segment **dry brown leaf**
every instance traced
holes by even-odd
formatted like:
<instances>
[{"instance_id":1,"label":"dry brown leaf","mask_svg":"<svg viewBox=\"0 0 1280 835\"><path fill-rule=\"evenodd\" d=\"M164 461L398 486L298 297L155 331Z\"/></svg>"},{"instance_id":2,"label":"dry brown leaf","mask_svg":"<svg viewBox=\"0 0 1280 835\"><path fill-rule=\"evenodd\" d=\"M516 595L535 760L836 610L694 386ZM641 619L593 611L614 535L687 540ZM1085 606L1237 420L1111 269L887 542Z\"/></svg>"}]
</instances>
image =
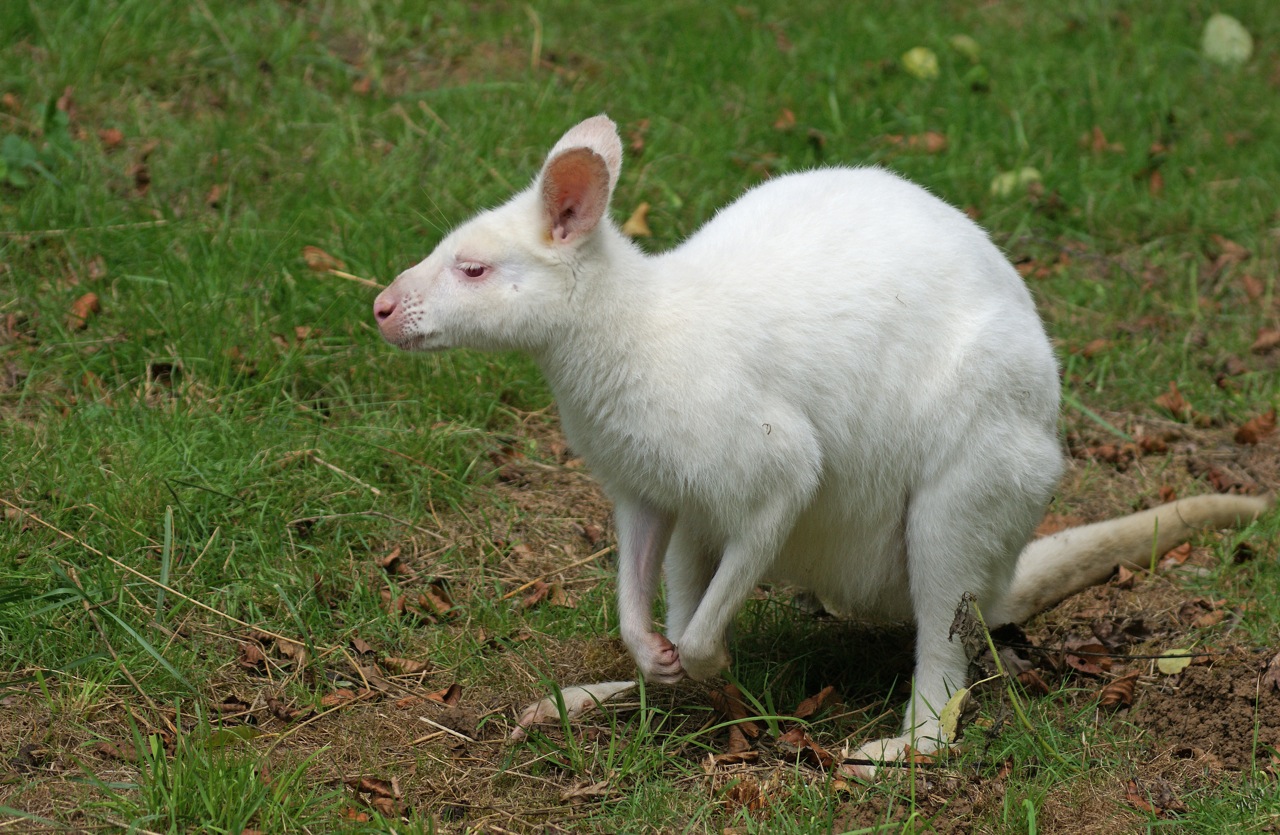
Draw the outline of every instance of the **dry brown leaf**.
<instances>
[{"instance_id":1,"label":"dry brown leaf","mask_svg":"<svg viewBox=\"0 0 1280 835\"><path fill-rule=\"evenodd\" d=\"M536 580L522 599L521 607L525 609L531 608L546 600L551 591L551 585L541 580Z\"/></svg>"},{"instance_id":2,"label":"dry brown leaf","mask_svg":"<svg viewBox=\"0 0 1280 835\"><path fill-rule=\"evenodd\" d=\"M419 594L417 602L428 615L441 619L446 619L452 616L455 606L442 580L433 580L423 592Z\"/></svg>"},{"instance_id":3,"label":"dry brown leaf","mask_svg":"<svg viewBox=\"0 0 1280 835\"><path fill-rule=\"evenodd\" d=\"M380 778L362 777L345 779L343 783L358 793L369 794L376 797L383 797L397 799L402 796L396 780L388 781Z\"/></svg>"},{"instance_id":4,"label":"dry brown leaf","mask_svg":"<svg viewBox=\"0 0 1280 835\"><path fill-rule=\"evenodd\" d=\"M69 310L66 320L66 327L70 330L82 330L86 327L90 318L101 310L100 300L97 294L92 292L84 294L74 301Z\"/></svg>"},{"instance_id":5,"label":"dry brown leaf","mask_svg":"<svg viewBox=\"0 0 1280 835\"><path fill-rule=\"evenodd\" d=\"M383 666L395 673L405 675L414 675L429 669L430 665L426 662L405 658L387 656L382 661Z\"/></svg>"},{"instance_id":6,"label":"dry brown leaf","mask_svg":"<svg viewBox=\"0 0 1280 835\"><path fill-rule=\"evenodd\" d=\"M1016 678L1028 694L1036 696L1043 696L1047 695L1051 692L1049 687L1035 669L1027 669L1017 674Z\"/></svg>"},{"instance_id":7,"label":"dry brown leaf","mask_svg":"<svg viewBox=\"0 0 1280 835\"><path fill-rule=\"evenodd\" d=\"M814 695L803 700L791 715L798 719L805 719L812 715L827 704L835 694L835 686L828 685Z\"/></svg>"},{"instance_id":8,"label":"dry brown leaf","mask_svg":"<svg viewBox=\"0 0 1280 835\"><path fill-rule=\"evenodd\" d=\"M0 106L11 113L17 113L21 111L22 107L20 99L16 95L11 92L7 92L0 96Z\"/></svg>"},{"instance_id":9,"label":"dry brown leaf","mask_svg":"<svg viewBox=\"0 0 1280 835\"><path fill-rule=\"evenodd\" d=\"M240 644L237 661L238 665L246 669L257 670L266 668L266 657L257 643L250 641L245 641Z\"/></svg>"},{"instance_id":10,"label":"dry brown leaf","mask_svg":"<svg viewBox=\"0 0 1280 835\"><path fill-rule=\"evenodd\" d=\"M725 684L723 688L712 690L709 695L712 707L726 720L737 723L746 735L754 739L761 733L760 727L753 721L742 721L752 714L742 697L740 690L734 684Z\"/></svg>"},{"instance_id":11,"label":"dry brown leaf","mask_svg":"<svg viewBox=\"0 0 1280 835\"><path fill-rule=\"evenodd\" d=\"M396 546L390 553L383 557L377 558L376 561L379 566L390 574L405 574L409 573L401 561L401 546Z\"/></svg>"},{"instance_id":12,"label":"dry brown leaf","mask_svg":"<svg viewBox=\"0 0 1280 835\"><path fill-rule=\"evenodd\" d=\"M1268 663L1262 674L1261 681L1264 690L1271 692L1280 692L1280 653L1277 653Z\"/></svg>"},{"instance_id":13,"label":"dry brown leaf","mask_svg":"<svg viewBox=\"0 0 1280 835\"><path fill-rule=\"evenodd\" d=\"M560 802L575 805L605 798L613 794L614 790L610 788L607 780L590 783L582 783L560 794Z\"/></svg>"},{"instance_id":14,"label":"dry brown leaf","mask_svg":"<svg viewBox=\"0 0 1280 835\"><path fill-rule=\"evenodd\" d=\"M1235 441L1240 444L1255 445L1259 443L1261 439L1269 435L1275 431L1277 414L1276 409L1272 409L1266 413L1254 417L1241 426L1235 434Z\"/></svg>"},{"instance_id":15,"label":"dry brown leaf","mask_svg":"<svg viewBox=\"0 0 1280 835\"><path fill-rule=\"evenodd\" d=\"M623 225L621 231L629 237L652 237L652 232L646 220L651 207L648 202L641 202Z\"/></svg>"},{"instance_id":16,"label":"dry brown leaf","mask_svg":"<svg viewBox=\"0 0 1280 835\"><path fill-rule=\"evenodd\" d=\"M947 150L949 143L946 135L935 131L927 131L919 134L905 135L894 134L886 135L884 141L891 146L910 151L916 151L928 154L937 154Z\"/></svg>"},{"instance_id":17,"label":"dry brown leaf","mask_svg":"<svg viewBox=\"0 0 1280 835\"><path fill-rule=\"evenodd\" d=\"M1164 188L1164 179L1160 169L1156 169L1150 172L1148 180L1148 186L1149 192L1152 197L1159 197L1163 194Z\"/></svg>"},{"instance_id":18,"label":"dry brown leaf","mask_svg":"<svg viewBox=\"0 0 1280 835\"><path fill-rule=\"evenodd\" d=\"M1117 567L1117 572L1112 581L1115 586L1121 589L1132 589L1135 584L1135 573L1122 565Z\"/></svg>"},{"instance_id":19,"label":"dry brown leaf","mask_svg":"<svg viewBox=\"0 0 1280 835\"><path fill-rule=\"evenodd\" d=\"M98 136L105 150L112 150L118 147L124 141L124 135L120 130L113 128L106 128L98 131Z\"/></svg>"},{"instance_id":20,"label":"dry brown leaf","mask_svg":"<svg viewBox=\"0 0 1280 835\"><path fill-rule=\"evenodd\" d=\"M1104 645L1095 641L1069 641L1064 647L1064 658L1067 664L1077 671L1090 675L1099 676L1111 668L1113 661Z\"/></svg>"},{"instance_id":21,"label":"dry brown leaf","mask_svg":"<svg viewBox=\"0 0 1280 835\"><path fill-rule=\"evenodd\" d=\"M319 329L308 326L295 326L294 331L295 338L300 342L320 336L321 332Z\"/></svg>"},{"instance_id":22,"label":"dry brown leaf","mask_svg":"<svg viewBox=\"0 0 1280 835\"><path fill-rule=\"evenodd\" d=\"M774 130L787 131L792 129L796 126L797 122L794 112L788 108L784 108L780 111L779 115L773 124Z\"/></svg>"},{"instance_id":23,"label":"dry brown leaf","mask_svg":"<svg viewBox=\"0 0 1280 835\"><path fill-rule=\"evenodd\" d=\"M1036 529L1035 536L1040 537L1048 536L1070 528L1077 527L1084 524L1085 520L1081 517L1051 513L1047 513Z\"/></svg>"},{"instance_id":24,"label":"dry brown leaf","mask_svg":"<svg viewBox=\"0 0 1280 835\"><path fill-rule=\"evenodd\" d=\"M1125 147L1122 143L1108 141L1103 131L1099 126L1095 125L1089 134L1081 138L1081 144L1087 146L1094 154L1109 153L1119 153L1124 151Z\"/></svg>"},{"instance_id":25,"label":"dry brown leaf","mask_svg":"<svg viewBox=\"0 0 1280 835\"><path fill-rule=\"evenodd\" d=\"M1192 553L1192 545L1188 542L1180 545L1165 553L1162 557L1159 563L1159 568L1165 570L1185 563L1190 557Z\"/></svg>"},{"instance_id":26,"label":"dry brown leaf","mask_svg":"<svg viewBox=\"0 0 1280 835\"><path fill-rule=\"evenodd\" d=\"M1259 331L1255 341L1251 346L1250 350L1254 353L1267 353L1280 345L1280 329L1270 328L1264 328Z\"/></svg>"},{"instance_id":27,"label":"dry brown leaf","mask_svg":"<svg viewBox=\"0 0 1280 835\"><path fill-rule=\"evenodd\" d=\"M644 152L646 141L646 135L650 126L650 120L646 118L638 121L628 133L629 144L629 148L632 154L638 156Z\"/></svg>"},{"instance_id":28,"label":"dry brown leaf","mask_svg":"<svg viewBox=\"0 0 1280 835\"><path fill-rule=\"evenodd\" d=\"M1168 391L1156 397L1154 402L1171 413L1177 418L1185 420L1191 418L1193 410L1190 405L1178 390L1176 382L1170 381Z\"/></svg>"},{"instance_id":29,"label":"dry brown leaf","mask_svg":"<svg viewBox=\"0 0 1280 835\"><path fill-rule=\"evenodd\" d=\"M803 761L810 765L824 769L830 768L835 758L811 738L802 727L795 727L780 736L777 741L779 748L791 758Z\"/></svg>"},{"instance_id":30,"label":"dry brown leaf","mask_svg":"<svg viewBox=\"0 0 1280 835\"><path fill-rule=\"evenodd\" d=\"M352 806L344 806L340 811L340 816L344 819L354 822L368 822L372 819L368 813L360 810Z\"/></svg>"},{"instance_id":31,"label":"dry brown leaf","mask_svg":"<svg viewBox=\"0 0 1280 835\"><path fill-rule=\"evenodd\" d=\"M1116 709L1132 706L1136 683L1139 677L1139 673L1134 672L1118 678L1107 684L1100 690L1098 700L1101 707L1111 709Z\"/></svg>"},{"instance_id":32,"label":"dry brown leaf","mask_svg":"<svg viewBox=\"0 0 1280 835\"><path fill-rule=\"evenodd\" d=\"M93 748L96 752L106 757L132 763L138 762L138 755L133 745L128 743L114 743L110 741L102 740Z\"/></svg>"},{"instance_id":33,"label":"dry brown leaf","mask_svg":"<svg viewBox=\"0 0 1280 835\"><path fill-rule=\"evenodd\" d=\"M357 636L354 636L351 640L351 645L358 655L368 654L374 652L374 648L368 642Z\"/></svg>"},{"instance_id":34,"label":"dry brown leaf","mask_svg":"<svg viewBox=\"0 0 1280 835\"><path fill-rule=\"evenodd\" d=\"M204 199L205 205L212 209L216 209L220 207L225 190L225 188L221 183L216 183L211 186Z\"/></svg>"},{"instance_id":35,"label":"dry brown leaf","mask_svg":"<svg viewBox=\"0 0 1280 835\"><path fill-rule=\"evenodd\" d=\"M452 707L457 705L461 699L462 689L460 685L456 682L441 690L423 695L425 699Z\"/></svg>"},{"instance_id":36,"label":"dry brown leaf","mask_svg":"<svg viewBox=\"0 0 1280 835\"><path fill-rule=\"evenodd\" d=\"M357 693L351 689L341 688L327 694L320 699L320 705L326 708L333 707L355 701L357 697Z\"/></svg>"},{"instance_id":37,"label":"dry brown leaf","mask_svg":"<svg viewBox=\"0 0 1280 835\"><path fill-rule=\"evenodd\" d=\"M751 744L739 726L735 725L730 727L728 743L726 753L731 755L744 753L751 749Z\"/></svg>"},{"instance_id":38,"label":"dry brown leaf","mask_svg":"<svg viewBox=\"0 0 1280 835\"><path fill-rule=\"evenodd\" d=\"M308 268L316 272L328 272L332 270L346 271L346 266L344 262L326 252L318 247L308 245L303 248L302 257Z\"/></svg>"},{"instance_id":39,"label":"dry brown leaf","mask_svg":"<svg viewBox=\"0 0 1280 835\"><path fill-rule=\"evenodd\" d=\"M1246 273L1241 276L1241 283L1246 296L1252 301L1258 301L1265 294L1265 286L1262 281L1252 274Z\"/></svg>"}]
</instances>

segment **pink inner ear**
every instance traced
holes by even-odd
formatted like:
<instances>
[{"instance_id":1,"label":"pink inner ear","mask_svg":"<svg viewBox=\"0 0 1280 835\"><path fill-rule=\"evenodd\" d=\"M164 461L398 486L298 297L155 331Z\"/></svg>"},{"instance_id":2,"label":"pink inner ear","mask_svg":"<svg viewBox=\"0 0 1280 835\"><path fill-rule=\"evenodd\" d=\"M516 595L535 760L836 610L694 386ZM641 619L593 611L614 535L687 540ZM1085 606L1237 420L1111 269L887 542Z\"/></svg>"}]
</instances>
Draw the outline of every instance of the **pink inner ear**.
<instances>
[{"instance_id":1,"label":"pink inner ear","mask_svg":"<svg viewBox=\"0 0 1280 835\"><path fill-rule=\"evenodd\" d=\"M542 196L549 223L549 231L554 241L569 243L590 232L599 222L607 208L609 196L609 174L604 160L588 148L573 148L558 155L548 163L543 175Z\"/></svg>"}]
</instances>

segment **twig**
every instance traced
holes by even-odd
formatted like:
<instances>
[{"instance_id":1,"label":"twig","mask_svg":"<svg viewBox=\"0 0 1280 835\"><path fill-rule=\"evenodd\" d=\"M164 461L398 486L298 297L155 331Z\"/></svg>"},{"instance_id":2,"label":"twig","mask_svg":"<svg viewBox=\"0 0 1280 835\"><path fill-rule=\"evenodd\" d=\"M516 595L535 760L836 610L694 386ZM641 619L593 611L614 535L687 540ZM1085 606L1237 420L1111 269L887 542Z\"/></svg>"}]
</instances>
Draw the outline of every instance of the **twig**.
<instances>
[{"instance_id":1,"label":"twig","mask_svg":"<svg viewBox=\"0 0 1280 835\"><path fill-rule=\"evenodd\" d=\"M425 717L420 716L419 720L437 729L469 742L476 742L475 739L460 732L456 731Z\"/></svg>"},{"instance_id":2,"label":"twig","mask_svg":"<svg viewBox=\"0 0 1280 835\"><path fill-rule=\"evenodd\" d=\"M379 284L378 282L335 269L328 269L327 274L348 280L376 289L381 289L383 285Z\"/></svg>"},{"instance_id":3,"label":"twig","mask_svg":"<svg viewBox=\"0 0 1280 835\"><path fill-rule=\"evenodd\" d=\"M540 582L550 575L565 572L593 561L613 550L615 546L611 545L567 566L542 574L504 595L500 600L507 600L521 593Z\"/></svg>"},{"instance_id":4,"label":"twig","mask_svg":"<svg viewBox=\"0 0 1280 835\"><path fill-rule=\"evenodd\" d=\"M310 451L308 455L312 460L321 465L365 488L372 492L376 496L381 497L382 493L379 489L362 481L357 477L326 461L313 451Z\"/></svg>"}]
</instances>

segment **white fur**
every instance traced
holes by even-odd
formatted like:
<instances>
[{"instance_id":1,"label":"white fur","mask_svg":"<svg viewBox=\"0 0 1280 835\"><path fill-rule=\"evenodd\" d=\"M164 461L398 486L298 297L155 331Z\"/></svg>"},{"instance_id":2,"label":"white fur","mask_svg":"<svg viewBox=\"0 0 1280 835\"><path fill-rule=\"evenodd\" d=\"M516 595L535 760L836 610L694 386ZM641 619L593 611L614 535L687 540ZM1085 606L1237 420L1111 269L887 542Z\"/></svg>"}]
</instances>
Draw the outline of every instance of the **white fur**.
<instances>
[{"instance_id":1,"label":"white fur","mask_svg":"<svg viewBox=\"0 0 1280 835\"><path fill-rule=\"evenodd\" d=\"M1018 558L1057 484L1062 465L1057 435L1058 373L1051 348L1026 286L974 222L919 187L877 168L828 168L777 178L743 195L684 244L662 255L645 256L617 230L606 211L621 166L621 145L612 122L599 115L572 129L558 142L531 188L450 233L426 260L402 274L379 297L374 310L386 339L403 348L429 350L458 346L529 351L554 390L567 438L586 459L615 504L619 544L619 608L622 636L644 677L664 682L713 676L727 665L726 628L754 587L765 578L812 590L831 611L887 620L915 620L918 632L915 685L902 736L863 748L877 758L896 758L908 743L927 751L937 745L937 713L965 679L967 659L947 632L962 592L973 592L984 611L1021 611L1034 594L1006 600ZM668 579L666 638L654 631L651 609L661 568ZM1038 561L1055 565L1066 557L1060 549Z\"/></svg>"}]
</instances>

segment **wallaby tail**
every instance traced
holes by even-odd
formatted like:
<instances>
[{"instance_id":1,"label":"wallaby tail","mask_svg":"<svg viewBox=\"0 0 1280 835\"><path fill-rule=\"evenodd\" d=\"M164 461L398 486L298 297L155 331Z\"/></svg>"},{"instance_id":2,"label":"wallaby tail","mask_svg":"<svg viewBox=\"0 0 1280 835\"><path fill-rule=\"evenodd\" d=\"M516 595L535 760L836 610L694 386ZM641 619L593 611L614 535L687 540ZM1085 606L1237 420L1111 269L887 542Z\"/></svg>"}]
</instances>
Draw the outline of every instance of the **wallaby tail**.
<instances>
[{"instance_id":1,"label":"wallaby tail","mask_svg":"<svg viewBox=\"0 0 1280 835\"><path fill-rule=\"evenodd\" d=\"M1121 518L1069 529L1029 543L1021 553L1009 593L986 619L990 624L1019 623L1086 587L1105 581L1117 566L1148 567L1153 553L1162 554L1188 538L1199 529L1232 527L1250 522L1270 507L1273 496L1206 495L1179 500Z\"/></svg>"}]
</instances>

